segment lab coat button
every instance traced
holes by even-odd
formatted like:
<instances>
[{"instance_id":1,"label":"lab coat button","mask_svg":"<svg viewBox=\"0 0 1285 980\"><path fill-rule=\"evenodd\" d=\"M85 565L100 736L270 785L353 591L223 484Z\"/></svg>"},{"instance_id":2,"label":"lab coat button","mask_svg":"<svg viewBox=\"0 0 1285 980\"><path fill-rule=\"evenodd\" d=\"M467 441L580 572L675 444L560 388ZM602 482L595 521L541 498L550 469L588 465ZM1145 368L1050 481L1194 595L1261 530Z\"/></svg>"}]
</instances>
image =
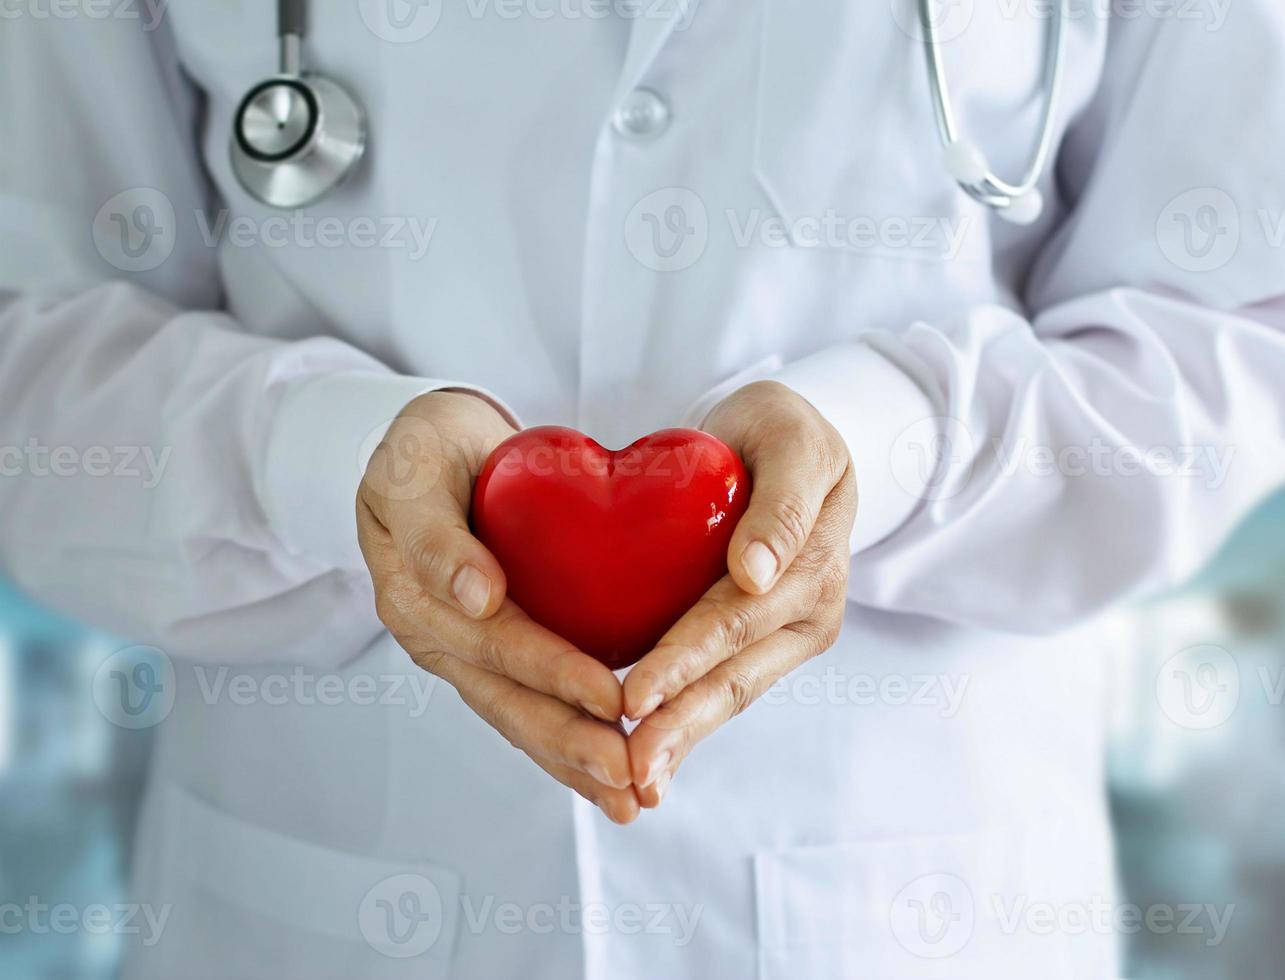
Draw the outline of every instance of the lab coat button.
<instances>
[{"instance_id":1,"label":"lab coat button","mask_svg":"<svg viewBox=\"0 0 1285 980\"><path fill-rule=\"evenodd\" d=\"M614 114L613 125L617 132L632 139L642 140L654 138L664 132L670 122L670 108L666 101L658 94L650 89L638 88L629 94L622 102Z\"/></svg>"}]
</instances>

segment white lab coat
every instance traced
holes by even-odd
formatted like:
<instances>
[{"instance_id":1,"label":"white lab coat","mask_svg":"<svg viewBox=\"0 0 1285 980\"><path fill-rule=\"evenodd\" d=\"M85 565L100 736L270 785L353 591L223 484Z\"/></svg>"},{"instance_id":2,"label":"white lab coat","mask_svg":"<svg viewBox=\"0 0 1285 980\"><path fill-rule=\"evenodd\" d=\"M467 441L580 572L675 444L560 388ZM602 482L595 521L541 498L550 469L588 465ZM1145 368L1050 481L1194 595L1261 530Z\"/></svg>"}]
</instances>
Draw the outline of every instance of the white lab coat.
<instances>
[{"instance_id":1,"label":"white lab coat","mask_svg":"<svg viewBox=\"0 0 1285 980\"><path fill-rule=\"evenodd\" d=\"M639 18L585 5L424 5L313 3L305 58L360 95L372 137L361 171L302 217L339 219L338 244L276 221L233 182L226 144L239 97L276 62L272 4L173 2L162 18L40 16L24 6L0 30L0 244L0 444L171 450L161 477L48 476L13 452L0 490L3 569L39 598L165 651L175 665L176 704L163 722L135 860L138 901L172 905L161 941L133 950L130 977L1111 977L1115 935L1072 925L1076 909L1113 896L1103 792L1100 649L1069 630L1108 604L1182 579L1284 474L1285 260L1278 231L1285 209L1285 18L1278 0L1240 0L1192 18L1078 14L1068 26L1068 63L1044 218L1029 228L1000 223L954 188L940 165L912 2L710 0L686 10L648 2ZM353 533L352 499L371 438L413 394L441 385L476 386L527 422L573 424L612 446L700 414L720 394L753 377L776 377L810 399L849 440L860 489L847 622L837 645L692 752L661 809L622 829L546 777L437 684L427 707L264 697L266 677L424 678L380 629ZM1034 140L1043 22L1025 7L978 1L967 28L947 45L947 69L963 124L1005 176L1021 170ZM671 120L647 138L621 134L612 113L639 86L659 94ZM1131 467L1120 446L1199 456L1195 473ZM252 695L212 694L198 663L228 665ZM426 253L401 218L435 223ZM1097 446L1109 463L1056 456ZM1035 906L1072 916L1046 930Z\"/></svg>"}]
</instances>

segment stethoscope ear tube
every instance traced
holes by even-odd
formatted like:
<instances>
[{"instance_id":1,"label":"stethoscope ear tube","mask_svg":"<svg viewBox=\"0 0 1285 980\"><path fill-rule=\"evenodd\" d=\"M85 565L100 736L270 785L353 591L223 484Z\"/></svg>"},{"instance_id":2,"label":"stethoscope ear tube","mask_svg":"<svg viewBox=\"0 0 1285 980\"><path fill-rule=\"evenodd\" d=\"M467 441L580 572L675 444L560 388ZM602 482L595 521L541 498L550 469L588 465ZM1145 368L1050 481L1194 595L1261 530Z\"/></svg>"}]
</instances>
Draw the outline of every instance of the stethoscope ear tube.
<instances>
[{"instance_id":1,"label":"stethoscope ear tube","mask_svg":"<svg viewBox=\"0 0 1285 980\"><path fill-rule=\"evenodd\" d=\"M1065 52L1064 27L1069 0L1056 0L1046 39L1042 84L1044 96L1035 151L1023 176L1015 183L1009 183L994 173L980 148L960 135L954 116L931 0L917 0L931 95L945 167L966 194L1015 223L1026 224L1036 220L1042 211L1043 199L1037 186L1045 171L1051 147L1063 73Z\"/></svg>"}]
</instances>

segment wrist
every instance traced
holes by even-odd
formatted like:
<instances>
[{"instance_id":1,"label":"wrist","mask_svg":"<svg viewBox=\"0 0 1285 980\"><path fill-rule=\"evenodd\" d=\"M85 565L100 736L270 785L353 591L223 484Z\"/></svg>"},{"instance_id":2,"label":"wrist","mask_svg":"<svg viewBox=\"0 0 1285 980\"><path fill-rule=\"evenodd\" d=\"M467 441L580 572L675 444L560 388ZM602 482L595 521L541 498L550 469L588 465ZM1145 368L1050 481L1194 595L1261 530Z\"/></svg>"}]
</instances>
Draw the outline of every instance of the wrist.
<instances>
[{"instance_id":1,"label":"wrist","mask_svg":"<svg viewBox=\"0 0 1285 980\"><path fill-rule=\"evenodd\" d=\"M442 388L421 394L409 401L399 414L399 418L411 418L429 422L443 431L444 436L458 433L469 442L481 442L489 449L518 430L516 420L501 406L481 392L464 388Z\"/></svg>"}]
</instances>

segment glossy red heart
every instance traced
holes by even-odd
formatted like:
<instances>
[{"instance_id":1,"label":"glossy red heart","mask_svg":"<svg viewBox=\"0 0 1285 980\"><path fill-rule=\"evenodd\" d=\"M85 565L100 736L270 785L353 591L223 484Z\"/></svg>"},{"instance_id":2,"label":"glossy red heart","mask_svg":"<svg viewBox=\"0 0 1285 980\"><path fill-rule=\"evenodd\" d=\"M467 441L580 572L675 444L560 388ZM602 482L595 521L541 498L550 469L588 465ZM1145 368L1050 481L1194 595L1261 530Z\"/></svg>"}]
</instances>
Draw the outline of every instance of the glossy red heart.
<instances>
[{"instance_id":1,"label":"glossy red heart","mask_svg":"<svg viewBox=\"0 0 1285 980\"><path fill-rule=\"evenodd\" d=\"M615 670L636 662L725 573L729 539L748 502L751 482L739 457L725 444L704 432L672 428L651 434L618 451L607 450L587 436L572 429L548 426L524 430L499 445L488 459L474 487L472 514L475 535L493 551L507 577L509 595L529 616Z\"/></svg>"}]
</instances>

